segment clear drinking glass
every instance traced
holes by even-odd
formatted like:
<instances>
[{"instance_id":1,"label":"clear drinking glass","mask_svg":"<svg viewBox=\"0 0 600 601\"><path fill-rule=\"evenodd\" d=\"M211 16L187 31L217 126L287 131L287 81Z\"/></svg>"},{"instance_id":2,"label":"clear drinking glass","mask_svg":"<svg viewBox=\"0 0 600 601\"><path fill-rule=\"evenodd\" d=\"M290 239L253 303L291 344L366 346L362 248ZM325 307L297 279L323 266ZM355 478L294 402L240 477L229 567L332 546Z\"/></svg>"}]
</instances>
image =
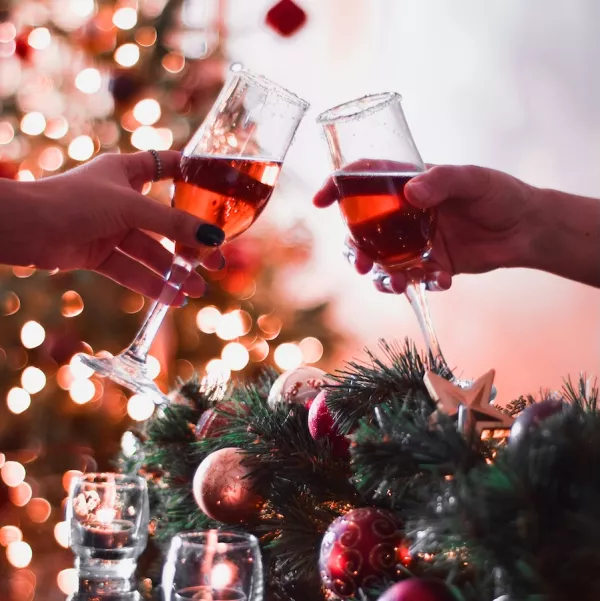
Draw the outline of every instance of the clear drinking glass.
<instances>
[{"instance_id":1,"label":"clear drinking glass","mask_svg":"<svg viewBox=\"0 0 600 601\"><path fill-rule=\"evenodd\" d=\"M206 118L184 149L181 164L182 178L175 183L174 206L221 228L225 233L225 242L229 242L248 229L264 209L272 193L288 149L309 104L272 81L244 70L232 69L223 89ZM152 307L142 327L129 347L117 356L110 358L100 358L83 354L79 356L84 364L135 392L149 395L158 402L166 402L166 398L148 375L146 365L148 351L169 307L189 275L214 249L209 247L202 250L178 247L171 271L158 301Z\"/></svg>"},{"instance_id":2,"label":"clear drinking glass","mask_svg":"<svg viewBox=\"0 0 600 601\"><path fill-rule=\"evenodd\" d=\"M79 571L80 584L85 582L86 592L108 594L127 593L134 588L133 578L138 558L146 547L148 534L149 510L146 481L142 477L111 473L89 473L73 479L66 510L66 516L70 532L70 546L76 557L75 566Z\"/></svg>"},{"instance_id":3,"label":"clear drinking glass","mask_svg":"<svg viewBox=\"0 0 600 601\"><path fill-rule=\"evenodd\" d=\"M434 329L425 295L426 285L421 279L421 270L415 269L428 259L436 226L436 210L418 208L408 203L404 195L404 187L411 178L425 171L426 167L416 147L403 112L400 95L395 93L382 93L368 96L342 104L319 115L317 122L322 128L329 148L334 170L333 177L339 192L339 207L356 246L387 271L408 270L409 283L405 293L418 319L429 353L440 367L451 373L444 358ZM454 379L455 384L465 384L461 381Z\"/></svg>"},{"instance_id":4,"label":"clear drinking glass","mask_svg":"<svg viewBox=\"0 0 600 601\"><path fill-rule=\"evenodd\" d=\"M192 599L202 601L262 601L264 592L262 561L257 539L250 534L208 530L207 531L183 533L173 537L163 570L162 583L165 601L182 601Z\"/></svg>"}]
</instances>

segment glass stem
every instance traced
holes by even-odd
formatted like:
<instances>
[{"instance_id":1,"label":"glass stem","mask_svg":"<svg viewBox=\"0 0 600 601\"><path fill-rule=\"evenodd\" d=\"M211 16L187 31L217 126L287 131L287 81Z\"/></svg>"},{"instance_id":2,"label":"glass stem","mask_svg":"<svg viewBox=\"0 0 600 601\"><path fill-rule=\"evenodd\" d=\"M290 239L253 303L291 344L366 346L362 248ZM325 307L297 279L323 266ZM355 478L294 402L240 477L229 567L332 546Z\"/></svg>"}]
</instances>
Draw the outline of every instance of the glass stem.
<instances>
[{"instance_id":1,"label":"glass stem","mask_svg":"<svg viewBox=\"0 0 600 601\"><path fill-rule=\"evenodd\" d=\"M128 358L145 364L149 350L169 308L181 290L183 285L196 265L183 257L176 255L173 264L159 298L152 306L141 328L132 343L124 353Z\"/></svg>"},{"instance_id":2,"label":"glass stem","mask_svg":"<svg viewBox=\"0 0 600 601\"><path fill-rule=\"evenodd\" d=\"M425 282L412 280L408 284L405 293L413 309L416 316L426 343L427 349L434 365L451 374L452 373L447 364L442 353L439 342L436 335L426 297L426 286Z\"/></svg>"}]
</instances>

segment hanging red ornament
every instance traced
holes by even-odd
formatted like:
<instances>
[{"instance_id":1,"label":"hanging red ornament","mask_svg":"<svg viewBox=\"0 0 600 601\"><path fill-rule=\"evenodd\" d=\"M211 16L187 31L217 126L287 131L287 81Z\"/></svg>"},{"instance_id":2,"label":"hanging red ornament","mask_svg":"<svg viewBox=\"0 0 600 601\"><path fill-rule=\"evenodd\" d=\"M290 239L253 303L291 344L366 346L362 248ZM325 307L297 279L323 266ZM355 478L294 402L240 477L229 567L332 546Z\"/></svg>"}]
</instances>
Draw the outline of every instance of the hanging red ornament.
<instances>
[{"instance_id":1,"label":"hanging red ornament","mask_svg":"<svg viewBox=\"0 0 600 601\"><path fill-rule=\"evenodd\" d=\"M454 596L448 586L442 580L414 578L410 578L400 582L396 583L388 589L379 597L377 601L456 601Z\"/></svg>"},{"instance_id":2,"label":"hanging red ornament","mask_svg":"<svg viewBox=\"0 0 600 601\"><path fill-rule=\"evenodd\" d=\"M220 522L232 524L248 522L256 518L265 500L255 490L255 482L250 476L252 468L244 464L245 454L239 449L230 447L219 450L212 453L202 461L195 474L193 481L193 495L201 510L209 517Z\"/></svg>"},{"instance_id":3,"label":"hanging red ornament","mask_svg":"<svg viewBox=\"0 0 600 601\"><path fill-rule=\"evenodd\" d=\"M326 382L327 373L317 367L305 366L285 372L278 377L271 388L268 398L268 404L273 409L281 404L291 405L300 404L308 408Z\"/></svg>"},{"instance_id":4,"label":"hanging red ornament","mask_svg":"<svg viewBox=\"0 0 600 601\"><path fill-rule=\"evenodd\" d=\"M322 390L315 398L310 407L308 418L308 428L313 440L328 439L335 457L345 458L349 457L349 440L344 436L339 433L334 423L334 419L327 406L327 390Z\"/></svg>"},{"instance_id":5,"label":"hanging red ornament","mask_svg":"<svg viewBox=\"0 0 600 601\"><path fill-rule=\"evenodd\" d=\"M399 520L391 511L368 507L353 510L333 521L325 534L321 545L319 565L322 582L328 591L339 598L348 598L355 594L359 588L367 587L383 578L397 579L404 572L404 566L411 562L407 542Z\"/></svg>"},{"instance_id":6,"label":"hanging red ornament","mask_svg":"<svg viewBox=\"0 0 600 601\"><path fill-rule=\"evenodd\" d=\"M292 0L282 0L269 10L266 16L266 24L273 29L279 34L284 37L290 37L302 28L307 20L307 15L305 11Z\"/></svg>"}]
</instances>

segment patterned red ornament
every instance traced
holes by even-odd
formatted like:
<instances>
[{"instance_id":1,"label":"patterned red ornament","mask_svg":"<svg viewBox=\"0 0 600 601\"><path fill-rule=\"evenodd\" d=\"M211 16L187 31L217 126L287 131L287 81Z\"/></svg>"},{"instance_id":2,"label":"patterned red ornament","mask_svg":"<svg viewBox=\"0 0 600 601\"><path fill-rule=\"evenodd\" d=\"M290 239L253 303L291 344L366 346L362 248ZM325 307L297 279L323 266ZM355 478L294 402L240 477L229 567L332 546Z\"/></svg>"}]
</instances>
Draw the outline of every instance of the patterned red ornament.
<instances>
[{"instance_id":1,"label":"patterned red ornament","mask_svg":"<svg viewBox=\"0 0 600 601\"><path fill-rule=\"evenodd\" d=\"M307 20L307 15L305 11L292 0L281 0L268 11L266 18L267 25L273 29L283 37L290 37L302 28Z\"/></svg>"},{"instance_id":2,"label":"patterned red ornament","mask_svg":"<svg viewBox=\"0 0 600 601\"><path fill-rule=\"evenodd\" d=\"M300 404L308 408L323 386L327 381L327 373L318 368L310 366L306 366L285 372L278 377L274 383L269 393L268 400L268 405L273 409L281 404L290 405Z\"/></svg>"},{"instance_id":3,"label":"patterned red ornament","mask_svg":"<svg viewBox=\"0 0 600 601\"><path fill-rule=\"evenodd\" d=\"M349 457L349 440L338 432L335 426L333 417L330 412L326 403L327 391L323 390L315 398L310 407L308 418L308 426L310 434L314 440L319 440L325 438L329 440L331 445L332 450L336 457L345 458Z\"/></svg>"},{"instance_id":4,"label":"patterned red ornament","mask_svg":"<svg viewBox=\"0 0 600 601\"><path fill-rule=\"evenodd\" d=\"M321 545L319 565L322 582L328 591L339 598L347 598L355 594L359 588L368 587L383 578L397 579L403 572L403 567L410 563L409 549L400 522L392 512L376 508L367 507L352 510L334 521L325 534Z\"/></svg>"},{"instance_id":5,"label":"patterned red ornament","mask_svg":"<svg viewBox=\"0 0 600 601\"><path fill-rule=\"evenodd\" d=\"M209 517L220 522L232 524L237 523L246 523L256 518L265 500L254 490L255 483L250 476L252 469L242 462L247 456L238 448L225 448L212 453L202 461L195 474L193 481L193 495L201 510Z\"/></svg>"},{"instance_id":6,"label":"patterned red ornament","mask_svg":"<svg viewBox=\"0 0 600 601\"><path fill-rule=\"evenodd\" d=\"M385 591L378 599L378 601L456 601L454 596L446 584L442 580L413 578L408 579L397 583Z\"/></svg>"}]
</instances>

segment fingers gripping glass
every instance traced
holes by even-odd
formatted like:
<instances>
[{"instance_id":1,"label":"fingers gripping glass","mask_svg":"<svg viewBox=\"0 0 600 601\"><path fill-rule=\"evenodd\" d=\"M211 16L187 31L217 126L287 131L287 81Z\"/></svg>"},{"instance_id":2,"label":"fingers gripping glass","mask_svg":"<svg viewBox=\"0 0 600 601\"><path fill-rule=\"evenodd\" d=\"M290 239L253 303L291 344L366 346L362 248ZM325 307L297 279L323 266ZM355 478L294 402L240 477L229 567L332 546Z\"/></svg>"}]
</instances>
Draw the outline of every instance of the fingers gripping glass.
<instances>
[{"instance_id":1,"label":"fingers gripping glass","mask_svg":"<svg viewBox=\"0 0 600 601\"><path fill-rule=\"evenodd\" d=\"M444 359L432 322L425 295L426 285L416 268L429 258L436 226L436 213L434 209L417 208L406 201L403 188L413 177L423 172L426 168L413 140L402 109L400 96L393 92L369 96L343 104L321 114L317 120L325 135L335 170L333 176L338 189L340 210L356 246L376 264L382 266L387 271L406 270L409 282L405 293L417 317L429 351L437 365L451 373Z\"/></svg>"},{"instance_id":2,"label":"fingers gripping glass","mask_svg":"<svg viewBox=\"0 0 600 601\"><path fill-rule=\"evenodd\" d=\"M232 70L223 89L203 123L192 137L184 150L181 162L181 180L176 182L173 205L221 228L225 233L225 243L230 241L248 229L264 209L276 184L283 161L299 124L309 105L304 101L273 82L243 70ZM177 245L175 258L167 281L158 300L152 307L142 327L129 347L115 358L100 358L88 355L80 355L82 362L97 372L138 393L150 395L159 403L166 398L149 376L146 367L147 354L167 312L191 272L213 252L214 248L187 248Z\"/></svg>"}]
</instances>

